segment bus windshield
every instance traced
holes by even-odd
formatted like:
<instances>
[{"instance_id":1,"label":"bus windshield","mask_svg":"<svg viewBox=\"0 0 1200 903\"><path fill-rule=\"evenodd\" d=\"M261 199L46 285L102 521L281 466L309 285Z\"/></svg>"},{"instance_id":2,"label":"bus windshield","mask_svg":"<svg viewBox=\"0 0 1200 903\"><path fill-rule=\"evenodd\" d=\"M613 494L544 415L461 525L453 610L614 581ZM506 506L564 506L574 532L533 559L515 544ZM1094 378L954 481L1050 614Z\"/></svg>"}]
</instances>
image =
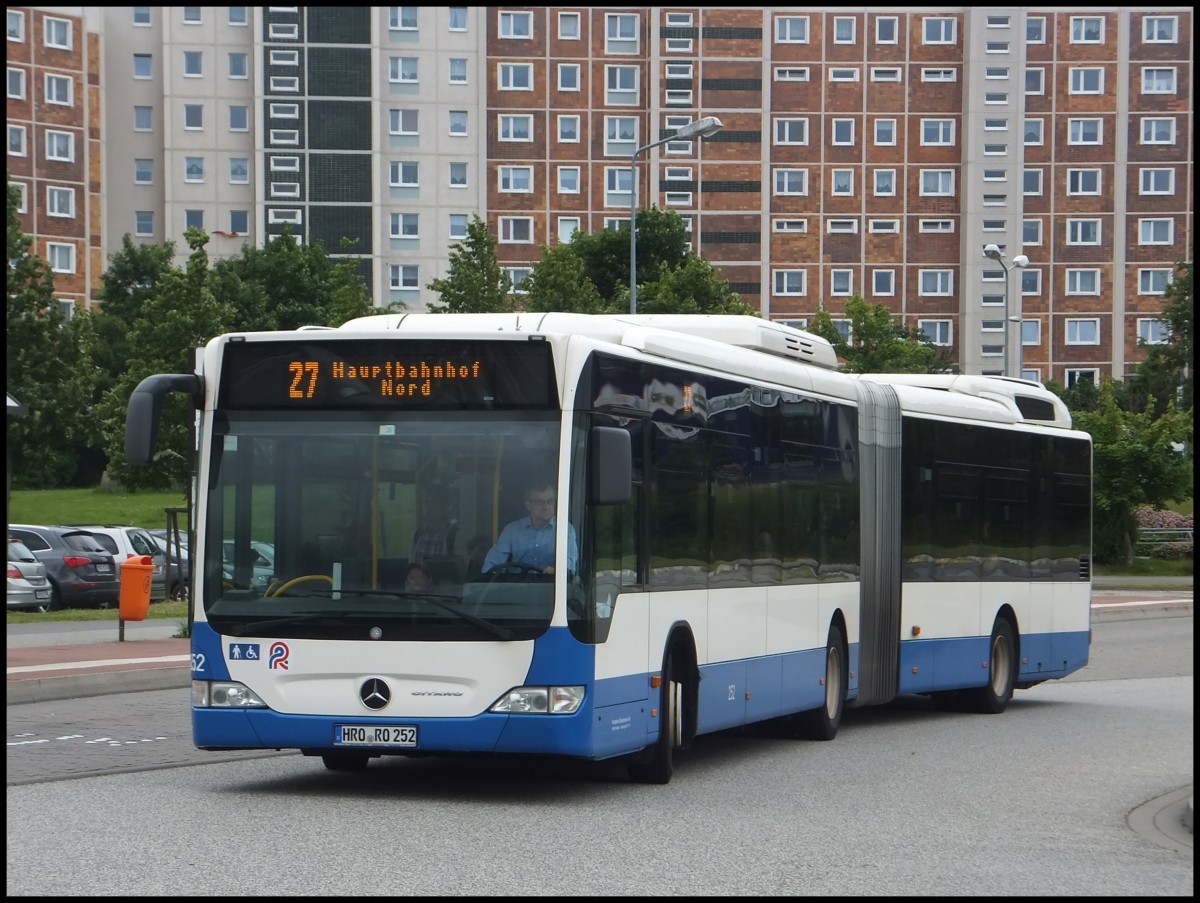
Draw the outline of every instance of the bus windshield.
<instances>
[{"instance_id":1,"label":"bus windshield","mask_svg":"<svg viewBox=\"0 0 1200 903\"><path fill-rule=\"evenodd\" d=\"M535 637L547 628L553 612L553 577L534 567L504 561L484 572L485 558L505 525L528 514L523 502L531 485L556 498L559 415L552 411L408 411L351 410L305 412L227 411L215 419L206 504L203 605L206 619L220 632L236 635L417 640L494 640Z\"/></svg>"}]
</instances>

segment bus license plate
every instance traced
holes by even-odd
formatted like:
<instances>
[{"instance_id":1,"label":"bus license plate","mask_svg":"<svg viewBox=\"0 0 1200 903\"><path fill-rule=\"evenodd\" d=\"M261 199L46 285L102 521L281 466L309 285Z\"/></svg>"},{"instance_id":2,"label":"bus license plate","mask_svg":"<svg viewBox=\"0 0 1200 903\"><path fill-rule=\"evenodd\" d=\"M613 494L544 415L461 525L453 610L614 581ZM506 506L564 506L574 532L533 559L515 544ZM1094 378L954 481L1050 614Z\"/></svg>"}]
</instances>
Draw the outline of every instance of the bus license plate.
<instances>
[{"instance_id":1,"label":"bus license plate","mask_svg":"<svg viewBox=\"0 0 1200 903\"><path fill-rule=\"evenodd\" d=\"M335 746L408 747L417 747L417 727L413 725L337 725L335 729Z\"/></svg>"}]
</instances>

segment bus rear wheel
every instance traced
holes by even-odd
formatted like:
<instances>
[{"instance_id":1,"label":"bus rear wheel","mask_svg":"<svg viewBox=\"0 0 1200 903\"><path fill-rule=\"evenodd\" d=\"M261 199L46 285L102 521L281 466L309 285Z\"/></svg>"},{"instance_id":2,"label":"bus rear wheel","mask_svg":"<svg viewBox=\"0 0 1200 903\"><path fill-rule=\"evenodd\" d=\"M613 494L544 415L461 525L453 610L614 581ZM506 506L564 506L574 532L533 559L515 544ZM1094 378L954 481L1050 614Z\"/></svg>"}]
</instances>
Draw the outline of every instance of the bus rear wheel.
<instances>
[{"instance_id":1,"label":"bus rear wheel","mask_svg":"<svg viewBox=\"0 0 1200 903\"><path fill-rule=\"evenodd\" d=\"M795 715L797 736L806 739L826 741L836 738L844 710L848 684L848 666L844 637L838 624L833 624L830 628L826 649L825 698L822 707Z\"/></svg>"},{"instance_id":2,"label":"bus rear wheel","mask_svg":"<svg viewBox=\"0 0 1200 903\"><path fill-rule=\"evenodd\" d=\"M628 766L629 777L637 783L656 784L668 784L672 776L674 755L682 742L683 713L682 708L682 684L676 678L672 652L668 653L664 662L661 678L661 693L659 707L660 728L658 738L652 747L640 754Z\"/></svg>"},{"instance_id":3,"label":"bus rear wheel","mask_svg":"<svg viewBox=\"0 0 1200 903\"><path fill-rule=\"evenodd\" d=\"M1004 711L1012 697L1017 676L1017 655L1014 631L1009 621L1002 617L995 622L989 643L988 680L983 686L964 692L964 700L972 711L987 714L998 714Z\"/></svg>"}]
</instances>

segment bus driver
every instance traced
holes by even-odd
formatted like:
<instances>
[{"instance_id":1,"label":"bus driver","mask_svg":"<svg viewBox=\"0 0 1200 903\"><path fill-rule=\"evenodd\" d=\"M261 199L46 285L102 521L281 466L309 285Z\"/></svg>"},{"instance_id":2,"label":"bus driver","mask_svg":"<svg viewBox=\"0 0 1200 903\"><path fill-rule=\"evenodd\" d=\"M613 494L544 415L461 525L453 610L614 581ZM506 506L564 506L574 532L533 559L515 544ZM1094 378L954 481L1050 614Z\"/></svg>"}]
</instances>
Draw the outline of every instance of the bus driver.
<instances>
[{"instance_id":1,"label":"bus driver","mask_svg":"<svg viewBox=\"0 0 1200 903\"><path fill-rule=\"evenodd\" d=\"M484 560L483 570L485 574L496 567L510 562L527 565L546 574L554 574L556 519L553 515L555 503L555 490L553 484L547 481L532 483L526 490L524 503L529 515L506 525ZM577 541L573 525L568 524L568 542L567 559L569 572L575 573L578 554Z\"/></svg>"}]
</instances>

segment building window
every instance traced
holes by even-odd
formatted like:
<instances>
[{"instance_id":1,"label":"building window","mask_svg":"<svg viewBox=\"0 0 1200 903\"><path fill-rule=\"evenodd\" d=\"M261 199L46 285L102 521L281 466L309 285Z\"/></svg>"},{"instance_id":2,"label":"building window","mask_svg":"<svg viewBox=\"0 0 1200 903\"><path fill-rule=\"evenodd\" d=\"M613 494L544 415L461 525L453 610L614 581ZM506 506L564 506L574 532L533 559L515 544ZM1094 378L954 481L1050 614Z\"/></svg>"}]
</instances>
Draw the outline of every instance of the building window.
<instances>
[{"instance_id":1,"label":"building window","mask_svg":"<svg viewBox=\"0 0 1200 903\"><path fill-rule=\"evenodd\" d=\"M75 189L64 187L47 186L46 194L47 208L48 215L54 217L73 218L75 214Z\"/></svg>"},{"instance_id":2,"label":"building window","mask_svg":"<svg viewBox=\"0 0 1200 903\"><path fill-rule=\"evenodd\" d=\"M605 116L605 129L606 127L604 154L608 156L630 157L638 147L637 122L637 117L613 116Z\"/></svg>"},{"instance_id":3,"label":"building window","mask_svg":"<svg viewBox=\"0 0 1200 903\"><path fill-rule=\"evenodd\" d=\"M142 237L154 236L154 211L135 211L135 235Z\"/></svg>"},{"instance_id":4,"label":"building window","mask_svg":"<svg viewBox=\"0 0 1200 903\"><path fill-rule=\"evenodd\" d=\"M227 21L230 26L244 26L248 25L248 8L243 6L228 7L228 12Z\"/></svg>"},{"instance_id":5,"label":"building window","mask_svg":"<svg viewBox=\"0 0 1200 903\"><path fill-rule=\"evenodd\" d=\"M1041 44L1046 42L1046 18L1043 16L1027 16L1026 21L1026 42L1030 44Z\"/></svg>"},{"instance_id":6,"label":"building window","mask_svg":"<svg viewBox=\"0 0 1200 903\"><path fill-rule=\"evenodd\" d=\"M920 170L920 195L925 196L952 196L954 192L954 173L950 170Z\"/></svg>"},{"instance_id":7,"label":"building window","mask_svg":"<svg viewBox=\"0 0 1200 903\"><path fill-rule=\"evenodd\" d=\"M559 115L557 119L558 142L563 143L578 143L580 140L580 116L576 115Z\"/></svg>"},{"instance_id":8,"label":"building window","mask_svg":"<svg viewBox=\"0 0 1200 903\"><path fill-rule=\"evenodd\" d=\"M1007 80L1010 76L1010 68L1006 66L990 66L985 68L985 78L993 80Z\"/></svg>"},{"instance_id":9,"label":"building window","mask_svg":"<svg viewBox=\"0 0 1200 903\"><path fill-rule=\"evenodd\" d=\"M1141 144L1175 144L1175 118L1143 117L1141 121Z\"/></svg>"},{"instance_id":10,"label":"building window","mask_svg":"<svg viewBox=\"0 0 1200 903\"><path fill-rule=\"evenodd\" d=\"M1176 69L1172 67L1142 67L1142 94L1176 94Z\"/></svg>"},{"instance_id":11,"label":"building window","mask_svg":"<svg viewBox=\"0 0 1200 903\"><path fill-rule=\"evenodd\" d=\"M418 135L418 111L414 109L389 109L389 133L395 135Z\"/></svg>"},{"instance_id":12,"label":"building window","mask_svg":"<svg viewBox=\"0 0 1200 903\"><path fill-rule=\"evenodd\" d=\"M25 16L23 12L14 10L7 10L8 33L7 31L8 40L12 42L21 43L25 42Z\"/></svg>"},{"instance_id":13,"label":"building window","mask_svg":"<svg viewBox=\"0 0 1200 903\"><path fill-rule=\"evenodd\" d=\"M805 82L809 81L810 73L808 67L776 66L773 71L775 81L801 81Z\"/></svg>"},{"instance_id":14,"label":"building window","mask_svg":"<svg viewBox=\"0 0 1200 903\"><path fill-rule=\"evenodd\" d=\"M873 174L873 193L877 196L894 196L896 191L896 171L893 169L876 169Z\"/></svg>"},{"instance_id":15,"label":"building window","mask_svg":"<svg viewBox=\"0 0 1200 903\"><path fill-rule=\"evenodd\" d=\"M48 130L44 133L45 159L63 162L74 162L74 133Z\"/></svg>"},{"instance_id":16,"label":"building window","mask_svg":"<svg viewBox=\"0 0 1200 903\"><path fill-rule=\"evenodd\" d=\"M527 294L527 290L523 285L533 270L529 267L505 267L504 270L510 276L511 292L515 294Z\"/></svg>"},{"instance_id":17,"label":"building window","mask_svg":"<svg viewBox=\"0 0 1200 903\"><path fill-rule=\"evenodd\" d=\"M804 118L790 118L776 117L774 121L774 144L779 145L806 145L808 141L808 120Z\"/></svg>"},{"instance_id":18,"label":"building window","mask_svg":"<svg viewBox=\"0 0 1200 903\"><path fill-rule=\"evenodd\" d=\"M564 244L570 243L573 239L575 231L579 230L581 226L581 221L579 217L558 217L558 239L559 243Z\"/></svg>"},{"instance_id":19,"label":"building window","mask_svg":"<svg viewBox=\"0 0 1200 903\"><path fill-rule=\"evenodd\" d=\"M7 97L14 99L25 99L26 95L26 72L22 69L9 67L7 70Z\"/></svg>"},{"instance_id":20,"label":"building window","mask_svg":"<svg viewBox=\"0 0 1200 903\"><path fill-rule=\"evenodd\" d=\"M463 240L467 237L468 223L468 214L461 214L451 213L448 217L448 239L455 241Z\"/></svg>"},{"instance_id":21,"label":"building window","mask_svg":"<svg viewBox=\"0 0 1200 903\"><path fill-rule=\"evenodd\" d=\"M1099 195L1101 191L1101 170L1094 168L1086 169L1067 169L1067 195Z\"/></svg>"},{"instance_id":22,"label":"building window","mask_svg":"<svg viewBox=\"0 0 1200 903\"><path fill-rule=\"evenodd\" d=\"M841 296L853 294L853 270L847 269L831 269L830 276L831 294Z\"/></svg>"},{"instance_id":23,"label":"building window","mask_svg":"<svg viewBox=\"0 0 1200 903\"><path fill-rule=\"evenodd\" d=\"M468 23L468 11L466 7L449 7L448 10L449 15L448 28L451 32L462 31L466 31Z\"/></svg>"},{"instance_id":24,"label":"building window","mask_svg":"<svg viewBox=\"0 0 1200 903\"><path fill-rule=\"evenodd\" d=\"M418 27L418 9L414 6L406 7L389 7L389 30L416 31Z\"/></svg>"},{"instance_id":25,"label":"building window","mask_svg":"<svg viewBox=\"0 0 1200 903\"><path fill-rule=\"evenodd\" d=\"M1066 341L1068 345L1096 345L1100 344L1099 319L1067 318L1066 323L1067 337Z\"/></svg>"},{"instance_id":26,"label":"building window","mask_svg":"<svg viewBox=\"0 0 1200 903\"><path fill-rule=\"evenodd\" d=\"M299 172L299 157L295 156L271 156L269 166L271 172Z\"/></svg>"},{"instance_id":27,"label":"building window","mask_svg":"<svg viewBox=\"0 0 1200 903\"><path fill-rule=\"evenodd\" d=\"M1167 288L1171 281L1172 271L1167 268L1146 268L1138 270L1139 286L1138 293L1144 295L1160 295L1165 294Z\"/></svg>"},{"instance_id":28,"label":"building window","mask_svg":"<svg viewBox=\"0 0 1200 903\"><path fill-rule=\"evenodd\" d=\"M500 37L506 39L528 39L532 37L532 12L505 12L501 11L499 15L499 29Z\"/></svg>"},{"instance_id":29,"label":"building window","mask_svg":"<svg viewBox=\"0 0 1200 903\"><path fill-rule=\"evenodd\" d=\"M606 66L606 105L636 105L638 101L638 66Z\"/></svg>"},{"instance_id":30,"label":"building window","mask_svg":"<svg viewBox=\"0 0 1200 903\"><path fill-rule=\"evenodd\" d=\"M875 42L878 44L898 44L898 17L892 16L877 16L875 19Z\"/></svg>"},{"instance_id":31,"label":"building window","mask_svg":"<svg viewBox=\"0 0 1200 903\"><path fill-rule=\"evenodd\" d=\"M580 180L581 168L578 166L558 166L556 171L557 177L557 191L561 194L576 194L580 193Z\"/></svg>"},{"instance_id":32,"label":"building window","mask_svg":"<svg viewBox=\"0 0 1200 903\"><path fill-rule=\"evenodd\" d=\"M1098 145L1102 143L1102 120L1095 118L1088 118L1084 119L1069 119L1069 145Z\"/></svg>"},{"instance_id":33,"label":"building window","mask_svg":"<svg viewBox=\"0 0 1200 903\"><path fill-rule=\"evenodd\" d=\"M1177 43L1178 37L1178 16L1146 16L1143 20L1143 42L1148 43Z\"/></svg>"},{"instance_id":34,"label":"building window","mask_svg":"<svg viewBox=\"0 0 1200 903\"><path fill-rule=\"evenodd\" d=\"M196 156L188 156L184 158L185 182L192 183L204 183L204 158Z\"/></svg>"},{"instance_id":35,"label":"building window","mask_svg":"<svg viewBox=\"0 0 1200 903\"><path fill-rule=\"evenodd\" d=\"M946 347L953 345L952 334L952 320L943 319L919 320L917 322L917 328L931 345Z\"/></svg>"},{"instance_id":36,"label":"building window","mask_svg":"<svg viewBox=\"0 0 1200 903\"><path fill-rule=\"evenodd\" d=\"M955 82L957 79L957 73L955 69L937 68L923 68L921 74L922 82L929 83Z\"/></svg>"},{"instance_id":37,"label":"building window","mask_svg":"<svg viewBox=\"0 0 1200 903\"><path fill-rule=\"evenodd\" d=\"M297 40L299 37L299 26L296 24L278 23L270 23L268 29L269 39L274 40Z\"/></svg>"},{"instance_id":38,"label":"building window","mask_svg":"<svg viewBox=\"0 0 1200 903\"><path fill-rule=\"evenodd\" d=\"M807 169L775 168L774 173L774 196L795 196L808 194L808 173Z\"/></svg>"},{"instance_id":39,"label":"building window","mask_svg":"<svg viewBox=\"0 0 1200 903\"><path fill-rule=\"evenodd\" d=\"M389 161L389 186L394 187L419 187L419 164L415 161L394 161Z\"/></svg>"},{"instance_id":40,"label":"building window","mask_svg":"<svg viewBox=\"0 0 1200 903\"><path fill-rule=\"evenodd\" d=\"M504 243L523 243L528 244L533 242L533 221L531 217L523 217L501 216L499 220L499 242Z\"/></svg>"},{"instance_id":41,"label":"building window","mask_svg":"<svg viewBox=\"0 0 1200 903\"><path fill-rule=\"evenodd\" d=\"M27 130L25 126L19 126L9 125L8 129L9 145L8 152L10 156L19 157L25 157L27 154Z\"/></svg>"},{"instance_id":42,"label":"building window","mask_svg":"<svg viewBox=\"0 0 1200 903\"><path fill-rule=\"evenodd\" d=\"M807 16L780 15L775 17L775 43L808 43L808 30L809 20Z\"/></svg>"},{"instance_id":43,"label":"building window","mask_svg":"<svg viewBox=\"0 0 1200 903\"><path fill-rule=\"evenodd\" d=\"M76 249L74 244L47 242L47 262L51 270L56 273L70 274L75 272L75 253Z\"/></svg>"},{"instance_id":44,"label":"building window","mask_svg":"<svg viewBox=\"0 0 1200 903\"><path fill-rule=\"evenodd\" d=\"M249 131L249 107L244 105L231 105L229 108L229 130L235 132L245 132Z\"/></svg>"},{"instance_id":45,"label":"building window","mask_svg":"<svg viewBox=\"0 0 1200 903\"><path fill-rule=\"evenodd\" d=\"M1099 94L1103 92L1103 69L1091 67L1073 67L1069 69L1070 89L1070 94ZM1145 75L1145 68L1142 75Z\"/></svg>"},{"instance_id":46,"label":"building window","mask_svg":"<svg viewBox=\"0 0 1200 903\"><path fill-rule=\"evenodd\" d=\"M1169 168L1141 168L1139 175L1139 193L1143 195L1169 195L1174 193L1174 170Z\"/></svg>"},{"instance_id":47,"label":"building window","mask_svg":"<svg viewBox=\"0 0 1200 903\"><path fill-rule=\"evenodd\" d=\"M775 269L773 275L774 296L801 296L806 294L806 271L799 269Z\"/></svg>"},{"instance_id":48,"label":"building window","mask_svg":"<svg viewBox=\"0 0 1200 903\"><path fill-rule=\"evenodd\" d=\"M853 146L855 142L855 121L851 119L832 119L832 144L836 146Z\"/></svg>"},{"instance_id":49,"label":"building window","mask_svg":"<svg viewBox=\"0 0 1200 903\"><path fill-rule=\"evenodd\" d=\"M468 133L468 111L450 110L448 118L448 131L451 136L466 136Z\"/></svg>"},{"instance_id":50,"label":"building window","mask_svg":"<svg viewBox=\"0 0 1200 903\"><path fill-rule=\"evenodd\" d=\"M827 220L827 232L830 234L858 234L858 219L831 218Z\"/></svg>"},{"instance_id":51,"label":"building window","mask_svg":"<svg viewBox=\"0 0 1200 903\"><path fill-rule=\"evenodd\" d=\"M852 169L833 169L831 172L831 194L834 196L852 196L854 192L854 174Z\"/></svg>"},{"instance_id":52,"label":"building window","mask_svg":"<svg viewBox=\"0 0 1200 903\"><path fill-rule=\"evenodd\" d=\"M203 105L199 104L184 104L184 126L185 130L199 130L203 128Z\"/></svg>"},{"instance_id":53,"label":"building window","mask_svg":"<svg viewBox=\"0 0 1200 903\"><path fill-rule=\"evenodd\" d=\"M1160 320L1151 318L1137 318L1137 332L1139 343L1154 345L1165 344L1169 337L1169 330L1166 323Z\"/></svg>"},{"instance_id":54,"label":"building window","mask_svg":"<svg viewBox=\"0 0 1200 903\"><path fill-rule=\"evenodd\" d=\"M955 124L953 120L947 119L921 119L921 144L927 146L953 146L955 134Z\"/></svg>"},{"instance_id":55,"label":"building window","mask_svg":"<svg viewBox=\"0 0 1200 903\"><path fill-rule=\"evenodd\" d=\"M1095 386L1099 386L1099 370L1095 368L1070 368L1065 371L1066 377L1067 388L1073 388L1080 385L1087 384Z\"/></svg>"},{"instance_id":56,"label":"building window","mask_svg":"<svg viewBox=\"0 0 1200 903\"><path fill-rule=\"evenodd\" d=\"M1068 295L1100 295L1100 271L1096 269L1066 269L1066 291Z\"/></svg>"},{"instance_id":57,"label":"building window","mask_svg":"<svg viewBox=\"0 0 1200 903\"><path fill-rule=\"evenodd\" d=\"M249 167L249 158L239 157L234 157L230 159L230 169L229 180L231 184L249 184L250 180Z\"/></svg>"},{"instance_id":58,"label":"building window","mask_svg":"<svg viewBox=\"0 0 1200 903\"><path fill-rule=\"evenodd\" d=\"M464 188L468 187L468 162L460 161L449 163L449 187L454 188Z\"/></svg>"},{"instance_id":59,"label":"building window","mask_svg":"<svg viewBox=\"0 0 1200 903\"><path fill-rule=\"evenodd\" d=\"M502 113L499 120L500 130L500 139L504 142L533 142L533 116Z\"/></svg>"},{"instance_id":60,"label":"building window","mask_svg":"<svg viewBox=\"0 0 1200 903\"><path fill-rule=\"evenodd\" d=\"M832 82L855 82L859 81L860 75L860 70L856 68L830 68L829 73L829 80Z\"/></svg>"},{"instance_id":61,"label":"building window","mask_svg":"<svg viewBox=\"0 0 1200 903\"><path fill-rule=\"evenodd\" d=\"M1038 67L1030 67L1025 69L1025 81L1024 90L1027 95L1040 95L1044 94L1045 77L1045 69Z\"/></svg>"},{"instance_id":62,"label":"building window","mask_svg":"<svg viewBox=\"0 0 1200 903\"><path fill-rule=\"evenodd\" d=\"M580 13L574 13L560 12L558 15L558 37L562 40L579 40L581 37L580 18Z\"/></svg>"},{"instance_id":63,"label":"building window","mask_svg":"<svg viewBox=\"0 0 1200 903\"><path fill-rule=\"evenodd\" d=\"M636 54L638 50L638 36L640 17L636 14L606 14L606 41L605 52L612 54Z\"/></svg>"},{"instance_id":64,"label":"building window","mask_svg":"<svg viewBox=\"0 0 1200 903\"><path fill-rule=\"evenodd\" d=\"M1010 49L1010 45L1008 41L987 41L985 44L985 53L1008 53Z\"/></svg>"},{"instance_id":65,"label":"building window","mask_svg":"<svg viewBox=\"0 0 1200 903\"><path fill-rule=\"evenodd\" d=\"M419 213L405 213L390 213L390 237L396 239L415 239L419 237Z\"/></svg>"},{"instance_id":66,"label":"building window","mask_svg":"<svg viewBox=\"0 0 1200 903\"><path fill-rule=\"evenodd\" d=\"M807 221L803 219L783 218L777 217L772 219L772 231L780 233L807 233Z\"/></svg>"},{"instance_id":67,"label":"building window","mask_svg":"<svg viewBox=\"0 0 1200 903\"><path fill-rule=\"evenodd\" d=\"M605 207L629 207L632 202L632 175L629 169L624 167L605 167Z\"/></svg>"},{"instance_id":68,"label":"building window","mask_svg":"<svg viewBox=\"0 0 1200 903\"><path fill-rule=\"evenodd\" d=\"M150 159L134 159L134 168L135 172L134 179L135 184L144 185L148 185L153 183L153 161Z\"/></svg>"},{"instance_id":69,"label":"building window","mask_svg":"<svg viewBox=\"0 0 1200 903\"><path fill-rule=\"evenodd\" d=\"M499 192L504 193L531 193L533 189L533 183L532 166L505 166L498 166L499 182Z\"/></svg>"},{"instance_id":70,"label":"building window","mask_svg":"<svg viewBox=\"0 0 1200 903\"><path fill-rule=\"evenodd\" d=\"M1021 291L1022 295L1041 295L1041 271L1036 269L1030 269L1026 268L1021 271Z\"/></svg>"},{"instance_id":71,"label":"building window","mask_svg":"<svg viewBox=\"0 0 1200 903\"><path fill-rule=\"evenodd\" d=\"M557 65L558 81L558 89L564 91L580 91L580 72L581 68L579 64L569 63L561 63Z\"/></svg>"},{"instance_id":72,"label":"building window","mask_svg":"<svg viewBox=\"0 0 1200 903\"><path fill-rule=\"evenodd\" d=\"M47 16L44 20L44 46L51 48L69 50L73 48L72 24L69 20L56 18Z\"/></svg>"},{"instance_id":73,"label":"building window","mask_svg":"<svg viewBox=\"0 0 1200 903\"><path fill-rule=\"evenodd\" d=\"M295 50L277 49L272 49L269 56L270 64L280 66L299 66L299 51Z\"/></svg>"},{"instance_id":74,"label":"building window","mask_svg":"<svg viewBox=\"0 0 1200 903\"><path fill-rule=\"evenodd\" d=\"M926 16L923 21L923 44L954 44L956 40L956 20L952 18Z\"/></svg>"},{"instance_id":75,"label":"building window","mask_svg":"<svg viewBox=\"0 0 1200 903\"><path fill-rule=\"evenodd\" d=\"M1173 232L1174 220L1170 218L1142 218L1138 220L1139 230L1139 245L1167 245L1173 243Z\"/></svg>"},{"instance_id":76,"label":"building window","mask_svg":"<svg viewBox=\"0 0 1200 903\"><path fill-rule=\"evenodd\" d=\"M249 231L249 213L245 210L229 210L229 232L233 235L246 235Z\"/></svg>"},{"instance_id":77,"label":"building window","mask_svg":"<svg viewBox=\"0 0 1200 903\"><path fill-rule=\"evenodd\" d=\"M1101 241L1101 221L1097 219L1067 219L1067 245L1099 245Z\"/></svg>"},{"instance_id":78,"label":"building window","mask_svg":"<svg viewBox=\"0 0 1200 903\"><path fill-rule=\"evenodd\" d=\"M268 135L268 140L271 145L296 146L300 144L300 132L296 129L270 129Z\"/></svg>"},{"instance_id":79,"label":"building window","mask_svg":"<svg viewBox=\"0 0 1200 903\"><path fill-rule=\"evenodd\" d=\"M835 16L833 19L833 40L835 44L851 44L855 43L855 19L851 17L843 17Z\"/></svg>"},{"instance_id":80,"label":"building window","mask_svg":"<svg viewBox=\"0 0 1200 903\"><path fill-rule=\"evenodd\" d=\"M134 131L148 132L153 130L153 107L141 105L134 105Z\"/></svg>"},{"instance_id":81,"label":"building window","mask_svg":"<svg viewBox=\"0 0 1200 903\"><path fill-rule=\"evenodd\" d=\"M880 296L887 297L894 296L895 292L895 271L890 269L876 269L872 271L872 292L873 296Z\"/></svg>"},{"instance_id":82,"label":"building window","mask_svg":"<svg viewBox=\"0 0 1200 903\"><path fill-rule=\"evenodd\" d=\"M1024 143L1027 145L1039 145L1043 144L1044 127L1044 120L1040 119L1026 119L1023 124L1024 134Z\"/></svg>"},{"instance_id":83,"label":"building window","mask_svg":"<svg viewBox=\"0 0 1200 903\"><path fill-rule=\"evenodd\" d=\"M873 218L869 220L869 232L873 234L897 234L899 231L900 221L897 219L889 219Z\"/></svg>"},{"instance_id":84,"label":"building window","mask_svg":"<svg viewBox=\"0 0 1200 903\"><path fill-rule=\"evenodd\" d=\"M203 55L201 51L183 51L183 75L186 77L201 77L203 74Z\"/></svg>"},{"instance_id":85,"label":"building window","mask_svg":"<svg viewBox=\"0 0 1200 903\"><path fill-rule=\"evenodd\" d=\"M419 269L417 265L390 265L389 269L390 273L389 287L394 290L407 290L419 288Z\"/></svg>"},{"instance_id":86,"label":"building window","mask_svg":"<svg viewBox=\"0 0 1200 903\"><path fill-rule=\"evenodd\" d=\"M924 296L950 296L953 291L953 271L944 269L921 269L918 277L919 287L919 295Z\"/></svg>"},{"instance_id":87,"label":"building window","mask_svg":"<svg viewBox=\"0 0 1200 903\"><path fill-rule=\"evenodd\" d=\"M1023 194L1027 196L1034 196L1041 195L1043 191L1043 171L1039 168L1032 168L1023 170Z\"/></svg>"},{"instance_id":88,"label":"building window","mask_svg":"<svg viewBox=\"0 0 1200 903\"><path fill-rule=\"evenodd\" d=\"M415 84L419 83L419 74L418 57L389 57L389 82L394 83L400 83Z\"/></svg>"},{"instance_id":89,"label":"building window","mask_svg":"<svg viewBox=\"0 0 1200 903\"><path fill-rule=\"evenodd\" d=\"M919 232L936 234L941 233L953 233L955 230L955 225L953 220L945 219L923 219L919 221Z\"/></svg>"},{"instance_id":90,"label":"building window","mask_svg":"<svg viewBox=\"0 0 1200 903\"><path fill-rule=\"evenodd\" d=\"M1035 219L1027 219L1022 221L1022 244L1026 246L1034 246L1042 244L1042 221Z\"/></svg>"},{"instance_id":91,"label":"building window","mask_svg":"<svg viewBox=\"0 0 1200 903\"><path fill-rule=\"evenodd\" d=\"M1103 19L1099 17L1080 17L1071 17L1070 24L1070 43L1103 43Z\"/></svg>"},{"instance_id":92,"label":"building window","mask_svg":"<svg viewBox=\"0 0 1200 903\"><path fill-rule=\"evenodd\" d=\"M896 119L875 119L874 126L874 143L878 146L894 146L896 143Z\"/></svg>"},{"instance_id":93,"label":"building window","mask_svg":"<svg viewBox=\"0 0 1200 903\"><path fill-rule=\"evenodd\" d=\"M68 106L72 105L73 91L73 81L70 77L55 75L45 75L45 101L50 104Z\"/></svg>"},{"instance_id":94,"label":"building window","mask_svg":"<svg viewBox=\"0 0 1200 903\"><path fill-rule=\"evenodd\" d=\"M298 103L280 103L272 102L269 106L269 114L272 119L299 119L300 113L300 107Z\"/></svg>"},{"instance_id":95,"label":"building window","mask_svg":"<svg viewBox=\"0 0 1200 903\"><path fill-rule=\"evenodd\" d=\"M300 198L300 186L298 182L275 182L270 184L270 194L272 198Z\"/></svg>"},{"instance_id":96,"label":"building window","mask_svg":"<svg viewBox=\"0 0 1200 903\"><path fill-rule=\"evenodd\" d=\"M232 52L228 54L229 79L247 79L249 75L248 54L241 52Z\"/></svg>"}]
</instances>

